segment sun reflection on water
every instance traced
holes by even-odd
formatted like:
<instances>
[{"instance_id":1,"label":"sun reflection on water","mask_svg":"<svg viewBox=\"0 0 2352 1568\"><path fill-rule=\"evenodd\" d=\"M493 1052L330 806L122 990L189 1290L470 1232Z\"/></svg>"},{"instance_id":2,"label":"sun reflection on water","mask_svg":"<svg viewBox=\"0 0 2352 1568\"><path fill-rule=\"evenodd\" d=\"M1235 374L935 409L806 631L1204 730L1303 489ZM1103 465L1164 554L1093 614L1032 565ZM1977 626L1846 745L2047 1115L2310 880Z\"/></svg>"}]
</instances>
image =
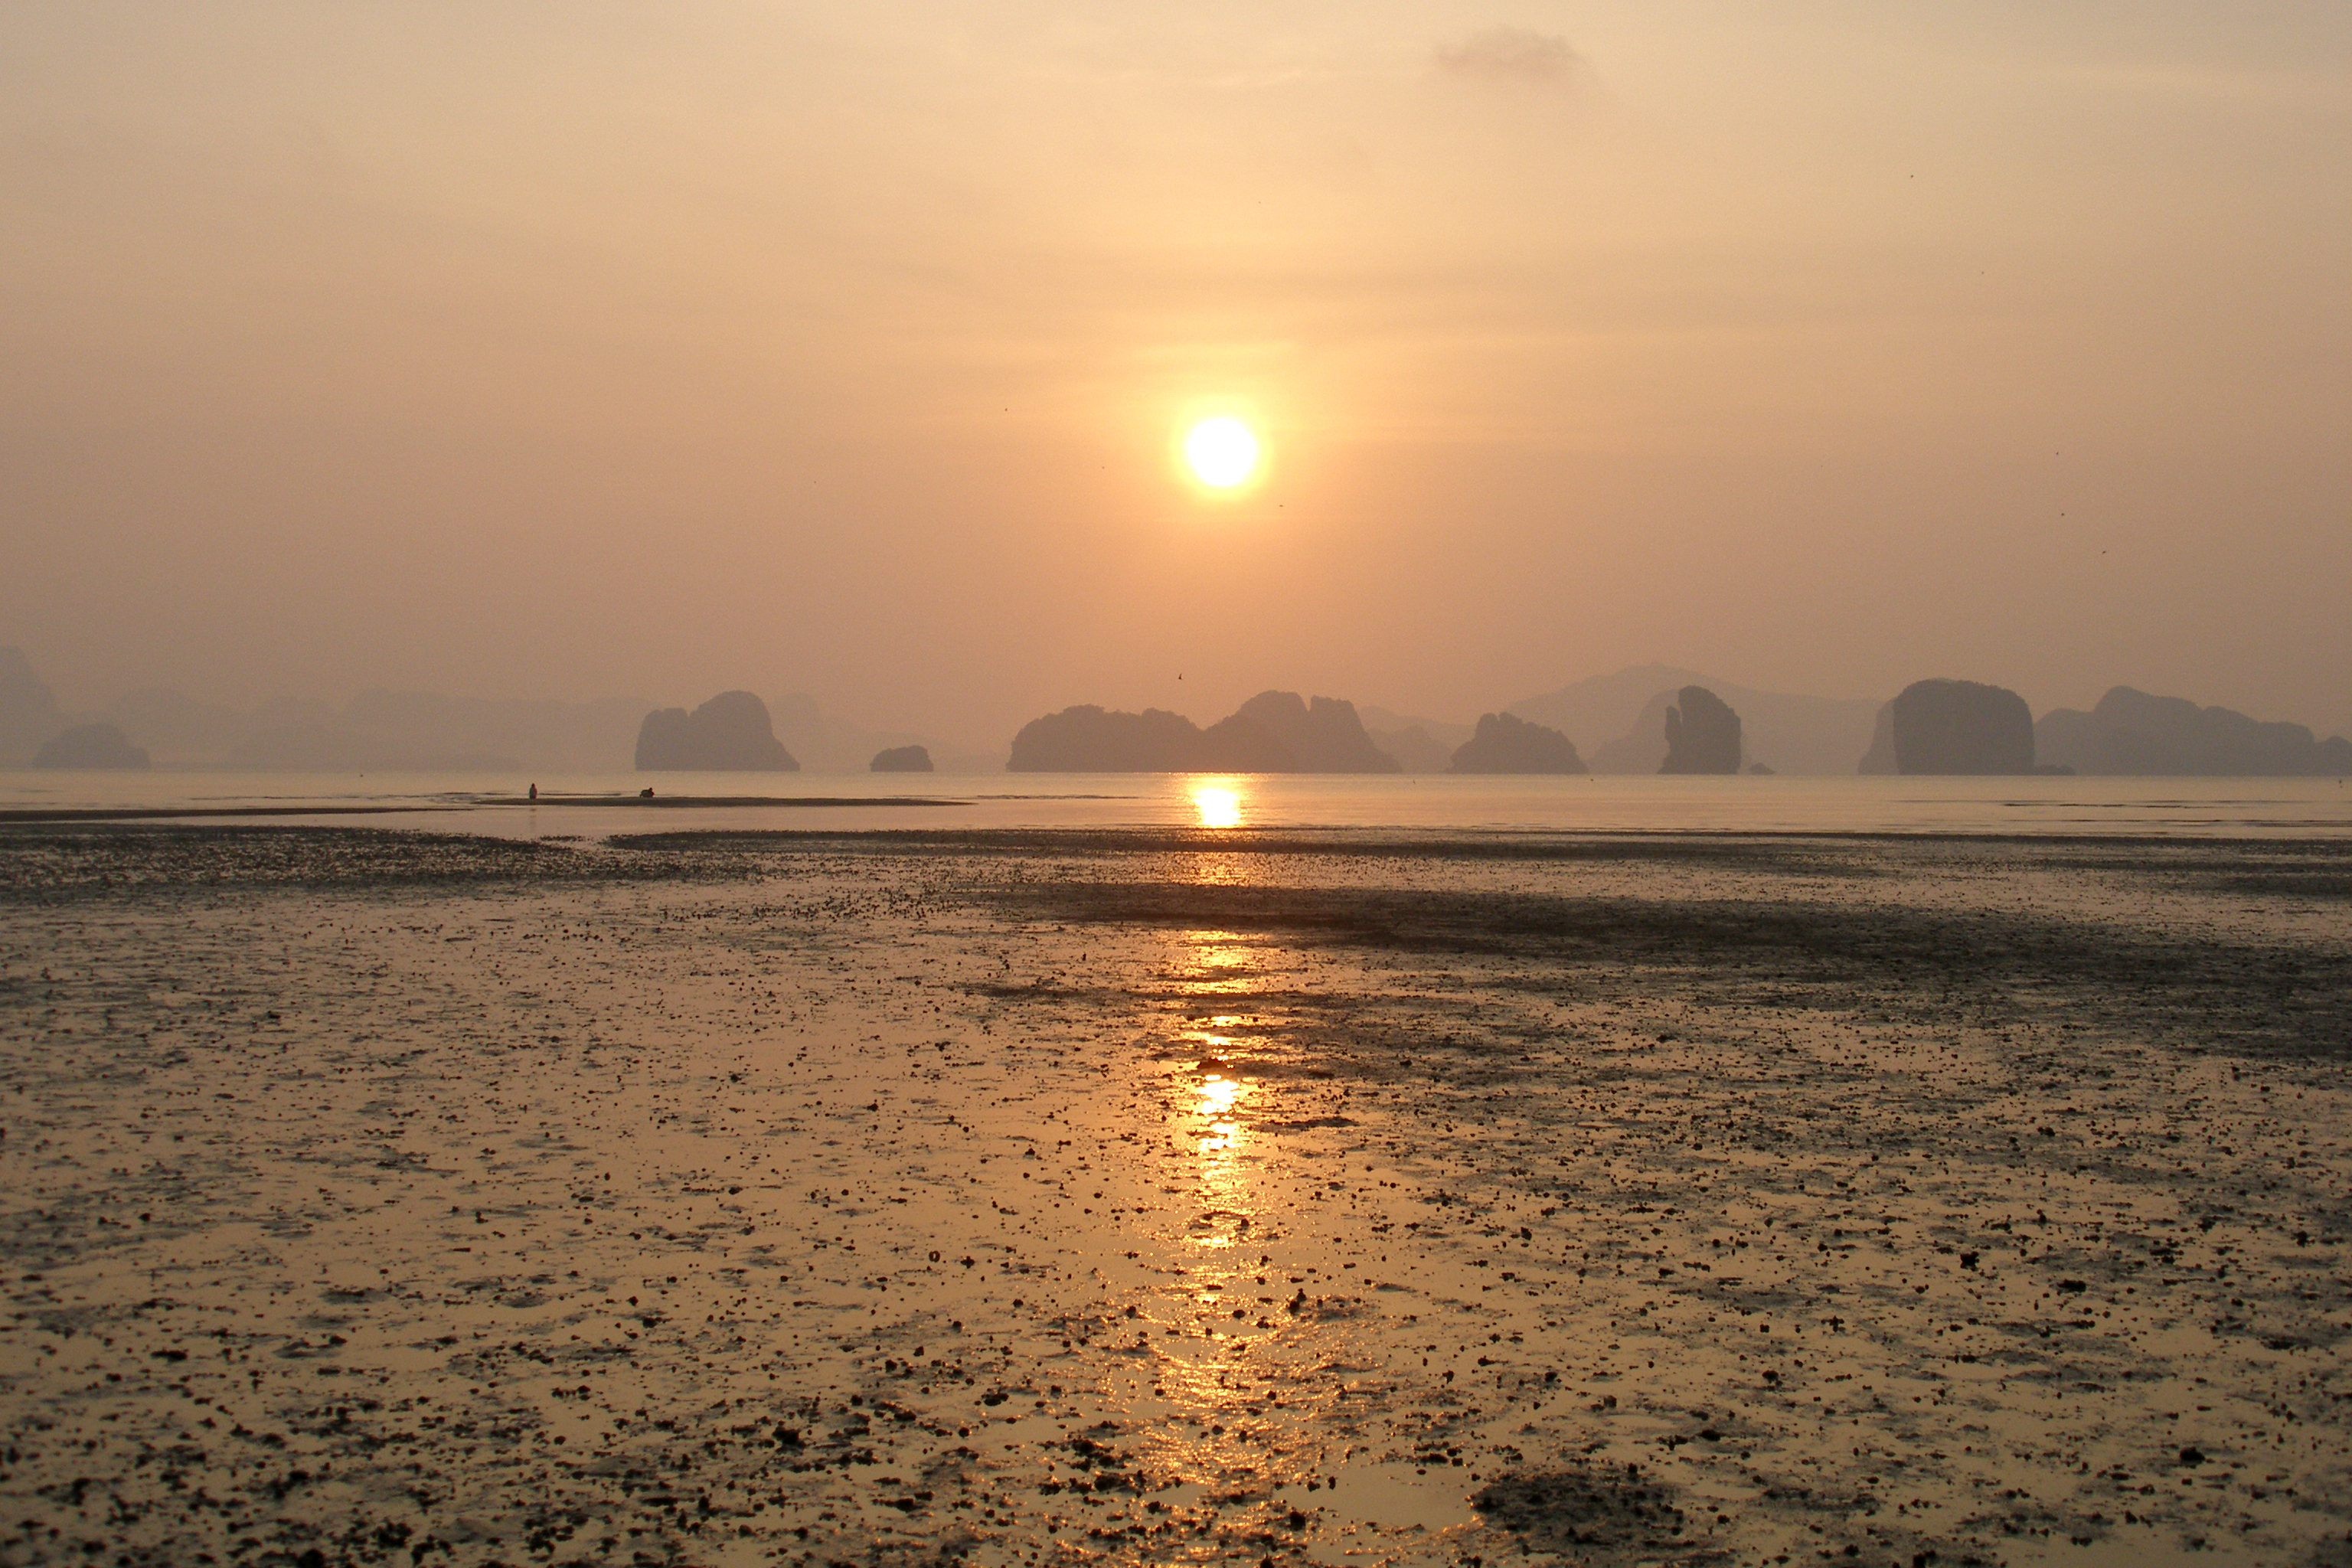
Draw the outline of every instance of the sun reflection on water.
<instances>
[{"instance_id":1,"label":"sun reflection on water","mask_svg":"<svg viewBox=\"0 0 2352 1568\"><path fill-rule=\"evenodd\" d=\"M1225 784L1202 784L1195 787L1192 793L1192 800L1202 827L1213 829L1231 828L1239 825L1242 815L1242 799L1237 790Z\"/></svg>"},{"instance_id":2,"label":"sun reflection on water","mask_svg":"<svg viewBox=\"0 0 2352 1568\"><path fill-rule=\"evenodd\" d=\"M1223 1059L1234 1042L1213 1034L1198 1037L1202 1054L1193 1113L1202 1124L1196 1135L1201 1212L1192 1227L1192 1242L1202 1247L1223 1249L1245 1240L1253 1225L1254 1182L1243 1152L1248 1133L1241 1110L1252 1091L1252 1084Z\"/></svg>"},{"instance_id":3,"label":"sun reflection on water","mask_svg":"<svg viewBox=\"0 0 2352 1568\"><path fill-rule=\"evenodd\" d=\"M1231 1149L1239 1135L1239 1124L1232 1119L1232 1112L1244 1092L1244 1085L1238 1080L1211 1072L1201 1087L1201 1102L1197 1114L1210 1122L1212 1136L1204 1140L1204 1149Z\"/></svg>"},{"instance_id":4,"label":"sun reflection on water","mask_svg":"<svg viewBox=\"0 0 2352 1568\"><path fill-rule=\"evenodd\" d=\"M1219 931L1188 932L1189 950L1176 955L1173 975L1194 997L1224 994L1244 998L1255 990L1259 979L1252 951L1234 933Z\"/></svg>"},{"instance_id":5,"label":"sun reflection on water","mask_svg":"<svg viewBox=\"0 0 2352 1568\"><path fill-rule=\"evenodd\" d=\"M1322 1458L1295 1363L1324 1360L1321 1341L1286 1303L1296 1286L1269 1267L1285 1241L1281 1198L1292 1175L1281 1137L1258 1133L1259 1121L1284 1105L1285 1080L1258 1076L1269 1058L1268 1019L1256 997L1270 983L1263 938L1212 928L1188 930L1172 938L1162 972L1181 996L1180 1012L1153 1066L1191 1180L1186 1193L1172 1179L1167 1191L1189 1210L1159 1328L1146 1342L1156 1348L1151 1392L1167 1414L1153 1423L1153 1459L1165 1472L1208 1490L1296 1487L1314 1476ZM1248 856L1213 852L1195 857L1200 881L1229 872L1241 880Z\"/></svg>"}]
</instances>

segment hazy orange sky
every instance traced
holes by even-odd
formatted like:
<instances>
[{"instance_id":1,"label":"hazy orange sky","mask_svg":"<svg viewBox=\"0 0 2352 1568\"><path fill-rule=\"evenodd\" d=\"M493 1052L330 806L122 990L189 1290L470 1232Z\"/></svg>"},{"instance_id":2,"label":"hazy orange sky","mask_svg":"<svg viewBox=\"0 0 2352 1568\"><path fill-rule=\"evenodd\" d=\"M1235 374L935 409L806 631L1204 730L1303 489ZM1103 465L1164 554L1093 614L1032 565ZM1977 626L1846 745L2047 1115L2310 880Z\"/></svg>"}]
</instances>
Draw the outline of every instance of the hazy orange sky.
<instances>
[{"instance_id":1,"label":"hazy orange sky","mask_svg":"<svg viewBox=\"0 0 2352 1568\"><path fill-rule=\"evenodd\" d=\"M1171 706L1208 720L1270 684L1455 718L1633 662L1664 658L1762 687L1877 697L1930 673L2009 683L2040 710L2126 683L2352 731L2352 8L2337 5L129 5L16 0L0 11L1 643L20 643L69 703L157 682L229 700L394 684L478 695L698 700L722 687L806 690L862 719L986 743L1067 702ZM1171 473L1170 441L1185 411L1222 399L1253 410L1274 462L1247 500L1205 503Z\"/></svg>"}]
</instances>

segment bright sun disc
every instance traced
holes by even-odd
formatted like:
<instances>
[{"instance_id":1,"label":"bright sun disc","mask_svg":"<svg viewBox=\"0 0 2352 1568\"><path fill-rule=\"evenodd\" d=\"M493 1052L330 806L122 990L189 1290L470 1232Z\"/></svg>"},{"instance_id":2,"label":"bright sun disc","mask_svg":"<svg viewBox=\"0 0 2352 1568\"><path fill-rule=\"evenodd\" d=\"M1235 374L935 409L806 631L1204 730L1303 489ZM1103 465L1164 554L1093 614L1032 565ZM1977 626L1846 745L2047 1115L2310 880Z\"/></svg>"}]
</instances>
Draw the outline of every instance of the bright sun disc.
<instances>
[{"instance_id":1,"label":"bright sun disc","mask_svg":"<svg viewBox=\"0 0 2352 1568\"><path fill-rule=\"evenodd\" d=\"M1226 416L1205 420L1190 430L1184 444L1185 457L1195 476L1204 484L1214 489L1229 489L1246 482L1257 466L1261 448L1255 436L1239 420Z\"/></svg>"}]
</instances>

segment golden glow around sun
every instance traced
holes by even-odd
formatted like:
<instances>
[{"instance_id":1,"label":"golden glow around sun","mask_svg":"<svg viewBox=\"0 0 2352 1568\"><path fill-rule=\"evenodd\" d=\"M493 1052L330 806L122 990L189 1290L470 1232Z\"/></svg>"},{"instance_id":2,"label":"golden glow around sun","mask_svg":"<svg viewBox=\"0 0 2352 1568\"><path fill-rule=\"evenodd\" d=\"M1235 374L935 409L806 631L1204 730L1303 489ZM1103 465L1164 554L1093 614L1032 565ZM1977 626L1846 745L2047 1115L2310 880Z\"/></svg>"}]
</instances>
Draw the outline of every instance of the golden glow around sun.
<instances>
[{"instance_id":1,"label":"golden glow around sun","mask_svg":"<svg viewBox=\"0 0 2352 1568\"><path fill-rule=\"evenodd\" d=\"M1200 826L1205 828L1225 828L1236 826L1241 820L1241 803L1238 794L1233 789L1222 787L1201 787L1193 790L1192 799L1198 815Z\"/></svg>"},{"instance_id":2,"label":"golden glow around sun","mask_svg":"<svg viewBox=\"0 0 2352 1568\"><path fill-rule=\"evenodd\" d=\"M1243 421L1226 415L1202 420L1192 426L1184 438L1184 458L1196 479L1213 489L1230 489L1248 482L1259 466L1261 448L1258 439Z\"/></svg>"}]
</instances>

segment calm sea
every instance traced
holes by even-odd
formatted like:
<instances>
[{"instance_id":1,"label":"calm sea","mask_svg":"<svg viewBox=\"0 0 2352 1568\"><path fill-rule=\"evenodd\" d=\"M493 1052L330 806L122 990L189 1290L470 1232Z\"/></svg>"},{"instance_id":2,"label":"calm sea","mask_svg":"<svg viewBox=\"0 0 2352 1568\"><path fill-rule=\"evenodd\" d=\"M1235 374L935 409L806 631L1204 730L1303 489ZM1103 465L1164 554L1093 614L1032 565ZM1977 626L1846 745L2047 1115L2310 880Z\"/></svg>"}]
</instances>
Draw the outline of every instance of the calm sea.
<instances>
[{"instance_id":1,"label":"calm sea","mask_svg":"<svg viewBox=\"0 0 2352 1568\"><path fill-rule=\"evenodd\" d=\"M198 812L258 807L290 813L289 820L546 837L689 828L1305 827L1446 832L1934 833L2306 837L2352 837L2352 785L2336 779L1737 777L1383 777L1286 775L871 775L675 773L583 776L385 773L329 775L0 771L0 811L53 808L169 808ZM749 796L763 803L665 805L665 800ZM543 798L537 806L508 804L535 782ZM379 815L341 816L350 807L391 808ZM652 804L636 798L649 784L657 793Z\"/></svg>"}]
</instances>

